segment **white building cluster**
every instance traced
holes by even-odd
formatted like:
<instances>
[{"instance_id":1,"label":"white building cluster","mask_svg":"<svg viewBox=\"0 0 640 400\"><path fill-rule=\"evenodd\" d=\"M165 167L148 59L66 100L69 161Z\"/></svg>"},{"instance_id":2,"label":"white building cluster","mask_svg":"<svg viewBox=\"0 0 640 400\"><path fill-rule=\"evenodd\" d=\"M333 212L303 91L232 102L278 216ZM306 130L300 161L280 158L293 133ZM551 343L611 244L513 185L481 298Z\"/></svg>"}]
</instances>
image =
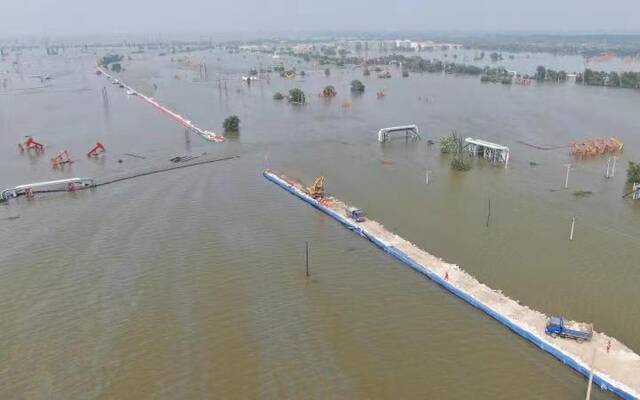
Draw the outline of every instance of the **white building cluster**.
<instances>
[{"instance_id":1,"label":"white building cluster","mask_svg":"<svg viewBox=\"0 0 640 400\"><path fill-rule=\"evenodd\" d=\"M448 49L446 48L455 49L460 49L464 46L462 44L446 43L438 43L430 40L426 41L413 41L405 39L403 40L395 40L394 43L396 48L408 49L412 49L415 51L421 51L429 49Z\"/></svg>"}]
</instances>

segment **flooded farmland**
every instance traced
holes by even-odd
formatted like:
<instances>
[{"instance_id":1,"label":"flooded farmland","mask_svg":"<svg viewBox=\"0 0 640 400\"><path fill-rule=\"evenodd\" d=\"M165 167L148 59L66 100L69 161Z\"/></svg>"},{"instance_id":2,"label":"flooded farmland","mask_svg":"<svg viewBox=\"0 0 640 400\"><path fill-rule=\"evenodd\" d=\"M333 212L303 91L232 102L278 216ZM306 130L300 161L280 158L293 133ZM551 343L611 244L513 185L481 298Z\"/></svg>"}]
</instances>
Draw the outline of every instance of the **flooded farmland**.
<instances>
[{"instance_id":1,"label":"flooded farmland","mask_svg":"<svg viewBox=\"0 0 640 400\"><path fill-rule=\"evenodd\" d=\"M0 188L76 175L103 179L167 166L171 157L187 154L241 158L141 178L83 192L43 195L0 206L0 303L3 311L0 333L0 397L51 398L474 398L566 399L584 397L585 379L321 214L264 181L260 172L269 167L310 183L319 174L327 177L327 191L360 207L391 230L534 309L594 323L595 327L640 351L640 310L637 304L640 205L624 199L626 161L640 158L638 91L559 84L520 86L481 84L478 78L416 73L402 79L400 70L391 66L392 79L364 78L359 68L332 69L328 78L321 66L286 58L282 61L307 73L290 81L272 73L248 85L240 78L251 68L273 64L271 56L214 50L179 56L134 55L119 78L206 129L218 131L228 114L239 115L241 130L221 144L205 143L147 104L95 74L95 56L71 51L59 56L23 53L18 71L9 60L0 64L12 81L0 94ZM511 162L505 170L478 159L468 173L454 173L437 145L427 144L452 131L510 146ZM626 143L614 179L604 179L607 157L574 161L563 144L599 136L616 136ZM376 132L384 126L418 124L423 141L376 143ZM307 92L308 105L298 106L272 100L273 94L296 87ZM45 155L19 154L17 144L30 134L46 145ZM48 158L67 148L75 162L64 170L52 170ZM108 150L100 160L87 159L84 154L99 140ZM351 95L348 83L360 78L367 87L363 95ZM304 241L310 242L310 280L304 274ZM339 92L332 100L316 96L329 83ZM568 190L563 190L566 163L574 163ZM202 79L191 66L206 62L209 77ZM46 72L54 78L43 83L29 76ZM567 240L573 216L577 221L574 241ZM491 225L485 226L488 200L492 205ZM542 151L522 143L559 147ZM589 198L573 196L579 190L593 192ZM610 398L610 394L596 390L592 398ZM425 183L426 169L432 170L430 184Z\"/></svg>"}]
</instances>

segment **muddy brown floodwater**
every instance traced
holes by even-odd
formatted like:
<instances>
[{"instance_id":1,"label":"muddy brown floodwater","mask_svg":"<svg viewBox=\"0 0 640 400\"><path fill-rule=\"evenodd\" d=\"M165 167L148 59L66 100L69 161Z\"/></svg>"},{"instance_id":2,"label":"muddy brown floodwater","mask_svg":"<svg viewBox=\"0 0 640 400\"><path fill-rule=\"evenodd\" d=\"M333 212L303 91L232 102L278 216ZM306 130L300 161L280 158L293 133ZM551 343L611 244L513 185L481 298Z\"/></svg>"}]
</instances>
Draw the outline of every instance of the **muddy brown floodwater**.
<instances>
[{"instance_id":1,"label":"muddy brown floodwater","mask_svg":"<svg viewBox=\"0 0 640 400\"><path fill-rule=\"evenodd\" d=\"M327 177L327 191L362 208L391 230L432 254L461 266L480 281L541 312L594 323L596 330L618 338L636 352L640 351L639 267L640 205L623 199L626 161L640 158L639 91L547 84L526 87L481 84L477 78L416 74L404 79L393 66L391 79L363 78L360 69L333 69L326 78L321 67L284 59L307 72L306 77L288 81L274 74L248 86L239 79L250 67L273 64L272 57L214 51L188 55L196 62L207 62L209 79L201 82L194 70L165 58L142 53L126 63L122 79L205 128L219 131L226 115L238 114L242 130L222 144L209 144L192 135L187 142L183 129L153 108L94 74L95 57L70 50L62 56L42 56L35 50L21 55L21 72L14 71L11 58L0 63L12 80L0 94L0 188L75 175L102 179L168 165L168 159L181 154L240 155L239 159L140 178L89 191L23 198L0 207L0 397L45 399L236 398L409 398L563 399L584 397L586 380L484 315L262 178L267 166L308 182L321 173ZM426 143L452 131L501 143L512 148L509 169L497 168L478 160L468 173L453 173L437 147ZM564 146L570 141L613 134L625 142L614 179L605 179L606 157L574 162L568 190L562 190L568 149L541 151L518 142ZM425 140L378 145L375 134L380 127L417 123ZM273 93L299 87L308 92L309 104L299 107L272 100ZM47 146L44 156L19 155L16 144L30 134ZM48 158L67 148L76 162L64 171L52 171ZM104 158L92 161L83 156L98 140L108 148ZM339 96L328 101L315 96L327 84L335 85ZM362 96L352 96L347 87L357 77L368 87ZM310 280L304 272L304 241L310 241ZM45 71L55 77L44 85L28 76ZM576 219L575 240L567 241L573 215ZM572 195L577 189L594 192L587 199ZM485 226L489 198L492 206L490 227ZM597 390L591 398L611 398L611 394ZM432 169L430 185L425 184L425 169ZM383 88L388 95L381 101L374 94Z\"/></svg>"}]
</instances>

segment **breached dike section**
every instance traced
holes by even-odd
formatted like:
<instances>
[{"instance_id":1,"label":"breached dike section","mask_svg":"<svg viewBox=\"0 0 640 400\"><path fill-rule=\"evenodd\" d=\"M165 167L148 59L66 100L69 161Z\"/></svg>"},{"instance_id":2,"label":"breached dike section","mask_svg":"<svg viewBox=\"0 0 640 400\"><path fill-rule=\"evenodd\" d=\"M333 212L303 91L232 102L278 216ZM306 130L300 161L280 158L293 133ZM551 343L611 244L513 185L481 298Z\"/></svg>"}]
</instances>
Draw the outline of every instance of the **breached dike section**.
<instances>
[{"instance_id":1,"label":"breached dike section","mask_svg":"<svg viewBox=\"0 0 640 400\"><path fill-rule=\"evenodd\" d=\"M506 326L514 332L553 356L588 378L593 367L593 382L601 388L612 392L623 399L640 399L640 357L630 349L616 339L594 331L593 338L590 342L580 343L567 339L549 337L544 331L548 317L542 313L521 305L516 301L481 283L456 265L450 264L420 249L411 243L388 231L380 224L369 219L359 223L346 217L348 205L332 197L326 197L320 201L313 198L306 193L302 184L268 170L264 172L264 177L337 220L355 233L369 240L417 272L426 276L453 294L479 309ZM609 343L611 344L609 352L607 349Z\"/></svg>"},{"instance_id":2,"label":"breached dike section","mask_svg":"<svg viewBox=\"0 0 640 400\"><path fill-rule=\"evenodd\" d=\"M224 136L198 127L189 120L160 104L154 99L151 97L147 96L118 80L108 73L105 69L98 67L97 70L108 79L112 81L115 80L131 95L139 97L153 106L162 112L168 115L182 125L205 140L219 143L225 140Z\"/></svg>"}]
</instances>

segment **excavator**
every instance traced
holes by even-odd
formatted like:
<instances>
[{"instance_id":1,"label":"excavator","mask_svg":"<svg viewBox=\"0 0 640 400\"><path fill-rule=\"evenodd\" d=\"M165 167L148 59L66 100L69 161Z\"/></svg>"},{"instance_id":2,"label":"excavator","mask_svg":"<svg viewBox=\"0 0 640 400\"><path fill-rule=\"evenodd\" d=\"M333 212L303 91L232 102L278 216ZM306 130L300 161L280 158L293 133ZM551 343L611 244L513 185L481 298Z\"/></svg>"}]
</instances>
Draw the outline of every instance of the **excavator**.
<instances>
[{"instance_id":1,"label":"excavator","mask_svg":"<svg viewBox=\"0 0 640 400\"><path fill-rule=\"evenodd\" d=\"M67 164L70 164L74 162L71 159L67 150L64 150L57 153L55 157L51 159L52 166L55 168L62 167Z\"/></svg>"},{"instance_id":2,"label":"excavator","mask_svg":"<svg viewBox=\"0 0 640 400\"><path fill-rule=\"evenodd\" d=\"M318 176L314 181L312 185L307 187L306 190L309 195L315 199L322 198L324 197L324 191L325 177L323 176Z\"/></svg>"},{"instance_id":3,"label":"excavator","mask_svg":"<svg viewBox=\"0 0 640 400\"><path fill-rule=\"evenodd\" d=\"M31 149L33 149L37 152L44 152L44 145L35 141L31 136L26 136L26 141L25 139L24 143L18 144L18 146L21 152L27 151Z\"/></svg>"},{"instance_id":4,"label":"excavator","mask_svg":"<svg viewBox=\"0 0 640 400\"><path fill-rule=\"evenodd\" d=\"M100 153L102 153L106 151L105 147L99 142L97 142L95 146L87 153L87 157L98 157Z\"/></svg>"}]
</instances>

